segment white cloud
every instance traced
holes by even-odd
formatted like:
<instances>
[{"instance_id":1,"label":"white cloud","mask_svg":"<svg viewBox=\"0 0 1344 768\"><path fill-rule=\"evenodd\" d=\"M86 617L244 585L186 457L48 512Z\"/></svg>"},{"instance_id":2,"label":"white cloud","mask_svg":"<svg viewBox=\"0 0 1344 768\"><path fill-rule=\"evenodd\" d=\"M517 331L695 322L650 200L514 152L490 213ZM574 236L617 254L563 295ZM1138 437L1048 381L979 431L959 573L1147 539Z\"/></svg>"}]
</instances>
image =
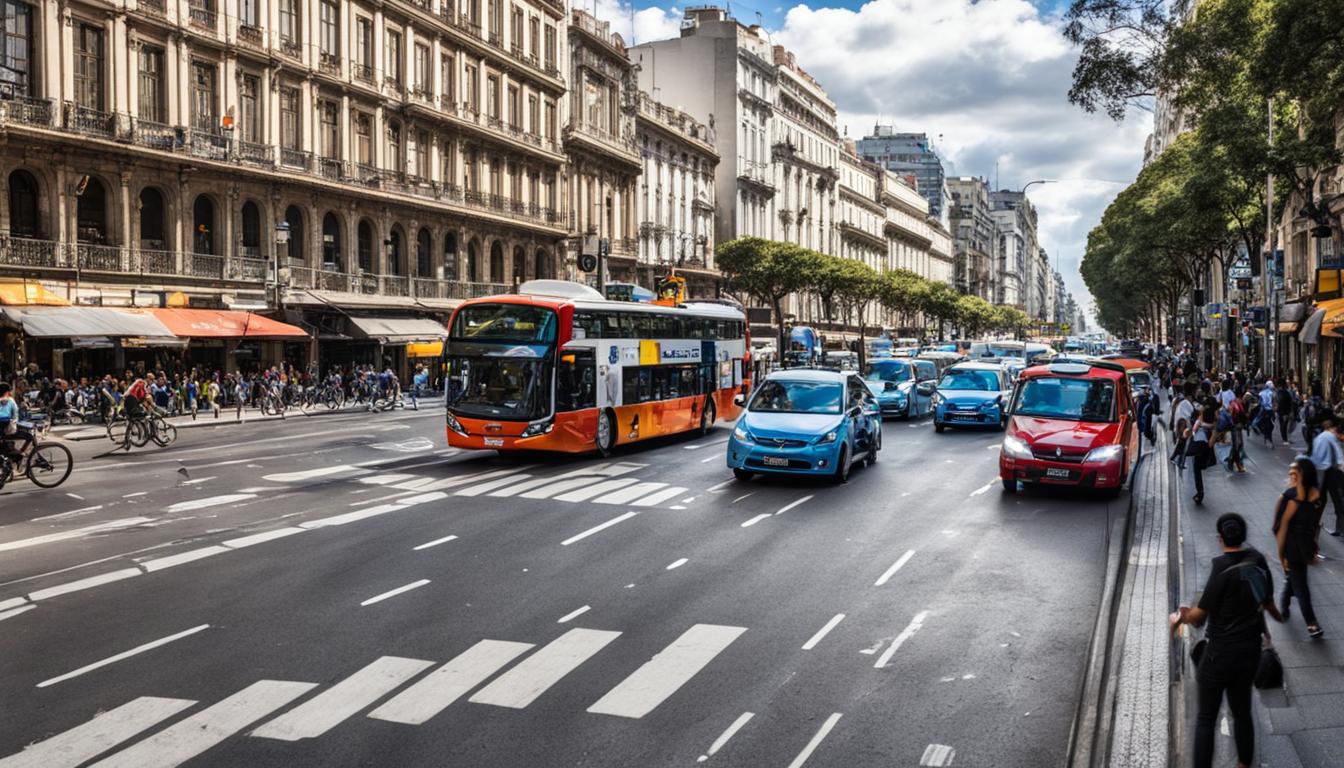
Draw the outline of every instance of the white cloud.
<instances>
[{"instance_id":1,"label":"white cloud","mask_svg":"<svg viewBox=\"0 0 1344 768\"><path fill-rule=\"evenodd\" d=\"M596 17L610 22L612 30L620 34L627 45L679 36L682 13L675 5L667 8L653 7L632 11L633 5L619 0L593 0L595 6L590 2L577 2L574 7L596 13Z\"/></svg>"}]
</instances>

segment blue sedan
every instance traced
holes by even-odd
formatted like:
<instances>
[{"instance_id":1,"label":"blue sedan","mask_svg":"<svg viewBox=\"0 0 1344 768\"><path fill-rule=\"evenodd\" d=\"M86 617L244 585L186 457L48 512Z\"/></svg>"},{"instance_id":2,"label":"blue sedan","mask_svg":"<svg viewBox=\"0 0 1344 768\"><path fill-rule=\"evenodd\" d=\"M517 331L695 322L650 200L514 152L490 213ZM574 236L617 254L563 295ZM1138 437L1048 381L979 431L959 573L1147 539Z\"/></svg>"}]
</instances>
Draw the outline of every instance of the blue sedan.
<instances>
[{"instance_id":1,"label":"blue sedan","mask_svg":"<svg viewBox=\"0 0 1344 768\"><path fill-rule=\"evenodd\" d=\"M1006 408L1011 397L1011 385L1008 373L997 363L961 363L947 369L938 384L934 397L934 424L936 432L942 433L947 426L988 426L1003 430L1007 420Z\"/></svg>"},{"instance_id":2,"label":"blue sedan","mask_svg":"<svg viewBox=\"0 0 1344 768\"><path fill-rule=\"evenodd\" d=\"M877 400L884 418L902 417L907 418L916 418L932 411L931 398L934 391L933 366L931 362L904 358L885 358L870 361L865 368L864 379L870 390Z\"/></svg>"},{"instance_id":3,"label":"blue sedan","mask_svg":"<svg viewBox=\"0 0 1344 768\"><path fill-rule=\"evenodd\" d=\"M795 369L772 373L758 386L736 424L727 446L727 464L739 480L749 480L757 473L804 475L829 475L839 482L846 482L853 462L874 463L881 448L881 418L877 402L863 381L857 375L828 371Z\"/></svg>"}]
</instances>

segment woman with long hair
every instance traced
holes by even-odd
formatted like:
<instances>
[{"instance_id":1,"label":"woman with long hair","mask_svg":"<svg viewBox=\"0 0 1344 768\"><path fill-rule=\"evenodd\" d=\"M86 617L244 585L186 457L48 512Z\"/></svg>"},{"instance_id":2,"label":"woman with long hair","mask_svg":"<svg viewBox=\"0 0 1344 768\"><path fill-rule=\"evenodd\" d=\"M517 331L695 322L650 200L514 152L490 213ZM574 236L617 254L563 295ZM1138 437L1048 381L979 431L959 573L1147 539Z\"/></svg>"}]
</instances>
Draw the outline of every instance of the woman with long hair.
<instances>
[{"instance_id":1,"label":"woman with long hair","mask_svg":"<svg viewBox=\"0 0 1344 768\"><path fill-rule=\"evenodd\" d=\"M1289 487L1283 491L1276 508L1273 530L1276 536L1278 552L1285 575L1285 583L1279 605L1280 612L1286 621L1290 613L1292 597L1297 597L1309 635L1314 639L1322 637L1323 633L1313 609L1308 578L1309 567L1316 554L1316 537L1323 505L1315 466L1308 457L1298 456L1291 464L1288 471Z\"/></svg>"}]
</instances>

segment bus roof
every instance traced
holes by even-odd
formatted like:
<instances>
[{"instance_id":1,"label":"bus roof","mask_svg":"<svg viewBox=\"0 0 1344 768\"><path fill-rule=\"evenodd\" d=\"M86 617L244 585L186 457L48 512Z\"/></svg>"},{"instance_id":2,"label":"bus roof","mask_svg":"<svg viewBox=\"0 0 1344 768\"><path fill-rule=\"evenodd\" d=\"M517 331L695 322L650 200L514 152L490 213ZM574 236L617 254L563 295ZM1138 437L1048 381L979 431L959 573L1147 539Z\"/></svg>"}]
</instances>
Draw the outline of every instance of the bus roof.
<instances>
[{"instance_id":1,"label":"bus roof","mask_svg":"<svg viewBox=\"0 0 1344 768\"><path fill-rule=\"evenodd\" d=\"M607 300L588 287L577 283L571 284L580 290L574 290L573 296L561 296L554 285L565 281L533 281L547 284L544 291L535 294L526 292L532 283L524 283L519 289L519 293L505 294L471 299L463 302L459 307L481 304L502 303L527 304L557 309L563 306L571 306L577 311L613 311L662 315L710 317L727 320L745 320L745 313L739 309L720 303L694 301L675 307L670 307L646 303Z\"/></svg>"}]
</instances>

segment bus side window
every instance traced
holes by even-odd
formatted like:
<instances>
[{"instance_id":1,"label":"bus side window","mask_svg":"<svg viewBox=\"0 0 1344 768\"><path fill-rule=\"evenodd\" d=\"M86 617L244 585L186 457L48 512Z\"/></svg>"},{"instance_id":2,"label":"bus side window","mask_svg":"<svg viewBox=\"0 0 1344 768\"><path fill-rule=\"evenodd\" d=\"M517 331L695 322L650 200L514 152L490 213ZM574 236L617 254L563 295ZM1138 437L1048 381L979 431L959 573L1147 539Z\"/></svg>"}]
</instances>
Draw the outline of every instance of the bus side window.
<instances>
[{"instance_id":1,"label":"bus side window","mask_svg":"<svg viewBox=\"0 0 1344 768\"><path fill-rule=\"evenodd\" d=\"M561 352L557 373L556 392L556 409L559 413L596 407L596 370L594 353L590 348Z\"/></svg>"},{"instance_id":2,"label":"bus side window","mask_svg":"<svg viewBox=\"0 0 1344 768\"><path fill-rule=\"evenodd\" d=\"M696 375L696 368L687 366L679 369L680 380L678 385L679 391L679 396L685 397L700 394L698 387L698 378Z\"/></svg>"},{"instance_id":3,"label":"bus side window","mask_svg":"<svg viewBox=\"0 0 1344 768\"><path fill-rule=\"evenodd\" d=\"M718 383L714 364L703 364L699 367L700 389L700 393L710 393L715 392L718 388Z\"/></svg>"},{"instance_id":4,"label":"bus side window","mask_svg":"<svg viewBox=\"0 0 1344 768\"><path fill-rule=\"evenodd\" d=\"M626 405L632 405L640 402L639 377L640 369L636 367L625 367L622 369L623 379L623 394L622 403Z\"/></svg>"}]
</instances>

